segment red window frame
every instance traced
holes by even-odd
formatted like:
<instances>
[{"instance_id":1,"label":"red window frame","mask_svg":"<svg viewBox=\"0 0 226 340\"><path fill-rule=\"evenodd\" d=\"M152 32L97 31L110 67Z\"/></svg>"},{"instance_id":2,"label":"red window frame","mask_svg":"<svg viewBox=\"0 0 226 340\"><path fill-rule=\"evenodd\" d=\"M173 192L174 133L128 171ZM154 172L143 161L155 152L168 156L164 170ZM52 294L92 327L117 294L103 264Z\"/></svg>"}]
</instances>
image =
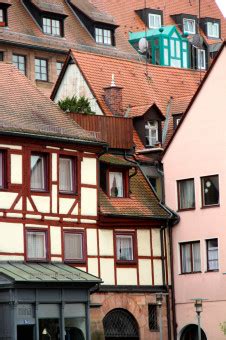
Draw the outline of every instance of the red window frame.
<instances>
[{"instance_id":1,"label":"red window frame","mask_svg":"<svg viewBox=\"0 0 226 340\"><path fill-rule=\"evenodd\" d=\"M27 228L25 231L25 257L27 262L45 262L43 263L49 262L50 258L50 250L49 237L48 230L46 229L38 228L40 229ZM38 233L44 233L45 235L45 241L46 253L46 257L44 258L29 258L28 255L28 234L29 232Z\"/></svg>"},{"instance_id":2,"label":"red window frame","mask_svg":"<svg viewBox=\"0 0 226 340\"><path fill-rule=\"evenodd\" d=\"M86 242L85 231L83 230L64 230L63 233L63 250L64 262L69 263L76 263L83 264L87 262L87 251ZM67 259L65 255L65 234L77 234L81 235L82 239L82 258Z\"/></svg>"},{"instance_id":3,"label":"red window frame","mask_svg":"<svg viewBox=\"0 0 226 340\"><path fill-rule=\"evenodd\" d=\"M49 179L50 174L49 160L49 154L36 152L31 152L30 157L30 191L33 193L39 192L40 193L46 193L49 191L50 183L49 185L50 177ZM40 188L32 188L31 185L31 160L32 156L38 156L43 157L44 163L44 189Z\"/></svg>"},{"instance_id":4,"label":"red window frame","mask_svg":"<svg viewBox=\"0 0 226 340\"><path fill-rule=\"evenodd\" d=\"M64 154L60 154L59 157L59 193L61 194L72 195L76 195L77 193L78 186L77 181L77 161L76 157L70 155ZM60 159L62 158L66 158L71 160L72 162L72 191L60 190Z\"/></svg>"},{"instance_id":5,"label":"red window frame","mask_svg":"<svg viewBox=\"0 0 226 340\"><path fill-rule=\"evenodd\" d=\"M118 199L123 198L128 198L129 196L129 170L127 169L123 169L119 167L117 168L113 167L115 168L109 168L106 173L107 179L107 193L110 198L114 198ZM112 173L113 172L118 172L122 173L123 183L123 196L121 197L117 197L111 196L110 187L110 173Z\"/></svg>"},{"instance_id":6,"label":"red window frame","mask_svg":"<svg viewBox=\"0 0 226 340\"><path fill-rule=\"evenodd\" d=\"M138 263L137 262L137 237L136 232L125 232L115 231L114 234L114 246L115 256L115 260L117 264L124 264L129 265ZM117 236L130 236L132 237L133 255L133 259L131 260L121 260L117 258Z\"/></svg>"}]
</instances>

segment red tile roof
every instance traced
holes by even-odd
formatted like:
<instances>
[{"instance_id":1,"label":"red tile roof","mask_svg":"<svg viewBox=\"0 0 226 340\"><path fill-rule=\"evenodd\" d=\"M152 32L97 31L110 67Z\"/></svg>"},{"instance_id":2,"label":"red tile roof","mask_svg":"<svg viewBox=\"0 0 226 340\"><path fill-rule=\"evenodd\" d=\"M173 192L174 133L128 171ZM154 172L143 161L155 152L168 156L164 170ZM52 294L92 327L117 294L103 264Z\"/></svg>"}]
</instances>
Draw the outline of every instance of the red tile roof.
<instances>
[{"instance_id":1,"label":"red tile roof","mask_svg":"<svg viewBox=\"0 0 226 340\"><path fill-rule=\"evenodd\" d=\"M0 67L0 115L1 119L0 124L0 131L20 132L26 134L45 135L46 137L53 136L66 141L71 140L80 142L85 141L89 141L93 143L98 141L93 135L80 127L77 123L72 121L62 110L29 81L14 65L1 62Z\"/></svg>"}]
</instances>

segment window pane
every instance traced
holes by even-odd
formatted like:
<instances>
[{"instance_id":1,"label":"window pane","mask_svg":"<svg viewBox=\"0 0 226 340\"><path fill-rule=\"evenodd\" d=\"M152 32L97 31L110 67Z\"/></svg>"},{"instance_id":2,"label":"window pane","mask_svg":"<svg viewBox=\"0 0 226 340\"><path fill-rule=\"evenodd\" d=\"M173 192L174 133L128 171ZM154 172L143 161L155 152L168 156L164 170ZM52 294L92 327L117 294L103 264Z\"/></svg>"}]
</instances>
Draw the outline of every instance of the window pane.
<instances>
[{"instance_id":1,"label":"window pane","mask_svg":"<svg viewBox=\"0 0 226 340\"><path fill-rule=\"evenodd\" d=\"M192 246L193 262L193 272L196 272L201 271L201 267L200 250L200 244L198 241L197 243L193 243Z\"/></svg>"},{"instance_id":2,"label":"window pane","mask_svg":"<svg viewBox=\"0 0 226 340\"><path fill-rule=\"evenodd\" d=\"M187 273L191 272L191 248L189 243L187 244L183 244L181 245L182 267L182 273Z\"/></svg>"},{"instance_id":3,"label":"window pane","mask_svg":"<svg viewBox=\"0 0 226 340\"><path fill-rule=\"evenodd\" d=\"M48 78L47 73L47 60L36 58L35 59L35 76L36 80L40 80L47 81Z\"/></svg>"},{"instance_id":4,"label":"window pane","mask_svg":"<svg viewBox=\"0 0 226 340\"><path fill-rule=\"evenodd\" d=\"M148 121L150 122L146 122L145 127L145 132L146 146L154 146L158 140L158 121Z\"/></svg>"},{"instance_id":5,"label":"window pane","mask_svg":"<svg viewBox=\"0 0 226 340\"><path fill-rule=\"evenodd\" d=\"M64 236L65 257L65 259L70 260L78 260L78 259L82 260L83 258L83 246L82 242L83 238L83 235L78 233L65 233Z\"/></svg>"},{"instance_id":6,"label":"window pane","mask_svg":"<svg viewBox=\"0 0 226 340\"><path fill-rule=\"evenodd\" d=\"M207 269L210 270L218 270L218 239L207 240L207 260L208 258Z\"/></svg>"},{"instance_id":7,"label":"window pane","mask_svg":"<svg viewBox=\"0 0 226 340\"><path fill-rule=\"evenodd\" d=\"M27 232L27 257L30 259L46 259L46 233L44 232Z\"/></svg>"},{"instance_id":8,"label":"window pane","mask_svg":"<svg viewBox=\"0 0 226 340\"><path fill-rule=\"evenodd\" d=\"M24 75L25 73L25 56L15 55L13 55L12 61L13 59L13 63Z\"/></svg>"},{"instance_id":9,"label":"window pane","mask_svg":"<svg viewBox=\"0 0 226 340\"><path fill-rule=\"evenodd\" d=\"M46 188L46 184L45 186L46 180L45 175L45 159L43 156L39 155L32 155L31 158L31 189L36 190L45 190Z\"/></svg>"},{"instance_id":10,"label":"window pane","mask_svg":"<svg viewBox=\"0 0 226 340\"><path fill-rule=\"evenodd\" d=\"M157 28L161 27L161 16L157 14L149 14L149 28Z\"/></svg>"},{"instance_id":11,"label":"window pane","mask_svg":"<svg viewBox=\"0 0 226 340\"><path fill-rule=\"evenodd\" d=\"M3 186L4 181L3 177L4 177L3 160L3 154L4 153L0 152L0 188L3 188L4 184Z\"/></svg>"},{"instance_id":12,"label":"window pane","mask_svg":"<svg viewBox=\"0 0 226 340\"><path fill-rule=\"evenodd\" d=\"M59 171L59 189L60 191L73 192L73 162L71 158L61 157L60 156Z\"/></svg>"},{"instance_id":13,"label":"window pane","mask_svg":"<svg viewBox=\"0 0 226 340\"><path fill-rule=\"evenodd\" d=\"M192 179L188 180L178 181L179 189L179 209L190 209L195 207L195 203L194 184L194 180Z\"/></svg>"},{"instance_id":14,"label":"window pane","mask_svg":"<svg viewBox=\"0 0 226 340\"><path fill-rule=\"evenodd\" d=\"M4 14L3 9L0 9L0 22L4 22Z\"/></svg>"},{"instance_id":15,"label":"window pane","mask_svg":"<svg viewBox=\"0 0 226 340\"><path fill-rule=\"evenodd\" d=\"M56 63L57 75L59 75L62 69L64 63L62 62L58 62Z\"/></svg>"},{"instance_id":16,"label":"window pane","mask_svg":"<svg viewBox=\"0 0 226 340\"><path fill-rule=\"evenodd\" d=\"M202 178L202 186L203 202L204 206L219 204L219 188L218 175L215 176L209 176Z\"/></svg>"},{"instance_id":17,"label":"window pane","mask_svg":"<svg viewBox=\"0 0 226 340\"><path fill-rule=\"evenodd\" d=\"M124 192L123 187L123 174L120 172L111 172L109 173L110 189L110 196L113 197L123 197Z\"/></svg>"},{"instance_id":18,"label":"window pane","mask_svg":"<svg viewBox=\"0 0 226 340\"><path fill-rule=\"evenodd\" d=\"M184 19L184 32L191 33L191 34L195 34L195 20L191 19Z\"/></svg>"},{"instance_id":19,"label":"window pane","mask_svg":"<svg viewBox=\"0 0 226 340\"><path fill-rule=\"evenodd\" d=\"M133 261L133 241L132 236L122 235L117 235L116 238L117 257L117 260Z\"/></svg>"}]
</instances>

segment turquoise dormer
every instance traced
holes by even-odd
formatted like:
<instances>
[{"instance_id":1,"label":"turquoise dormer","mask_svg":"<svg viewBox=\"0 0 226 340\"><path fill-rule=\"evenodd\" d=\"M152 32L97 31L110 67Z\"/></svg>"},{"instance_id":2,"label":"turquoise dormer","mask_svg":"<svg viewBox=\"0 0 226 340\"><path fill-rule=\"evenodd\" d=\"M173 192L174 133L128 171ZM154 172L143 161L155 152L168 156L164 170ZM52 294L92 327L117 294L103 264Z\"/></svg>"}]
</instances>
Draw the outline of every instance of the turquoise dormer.
<instances>
[{"instance_id":1,"label":"turquoise dormer","mask_svg":"<svg viewBox=\"0 0 226 340\"><path fill-rule=\"evenodd\" d=\"M178 31L175 26L166 26L158 29L153 29L145 31L139 32L129 33L129 41L132 46L142 55L146 54L152 64L182 68L190 68L189 51L189 43L187 38L183 37Z\"/></svg>"}]
</instances>

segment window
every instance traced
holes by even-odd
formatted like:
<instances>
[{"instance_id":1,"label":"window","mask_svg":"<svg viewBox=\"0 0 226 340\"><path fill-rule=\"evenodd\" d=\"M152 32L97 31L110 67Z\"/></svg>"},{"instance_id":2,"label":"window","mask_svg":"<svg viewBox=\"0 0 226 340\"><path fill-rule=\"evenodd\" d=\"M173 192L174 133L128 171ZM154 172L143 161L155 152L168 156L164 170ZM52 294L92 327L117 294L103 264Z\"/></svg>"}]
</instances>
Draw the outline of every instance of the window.
<instances>
[{"instance_id":1,"label":"window","mask_svg":"<svg viewBox=\"0 0 226 340\"><path fill-rule=\"evenodd\" d=\"M75 163L74 159L69 157L65 157L61 156L59 159L59 190L60 192L71 193L75 192L75 178L74 173L75 167Z\"/></svg>"},{"instance_id":2,"label":"window","mask_svg":"<svg viewBox=\"0 0 226 340\"><path fill-rule=\"evenodd\" d=\"M218 270L219 269L218 262L218 239L211 239L206 241L207 249L207 270L210 271Z\"/></svg>"},{"instance_id":3,"label":"window","mask_svg":"<svg viewBox=\"0 0 226 340\"><path fill-rule=\"evenodd\" d=\"M181 272L184 273L189 273L200 272L201 270L200 248L200 242L198 241L196 242L189 242L180 244L181 260Z\"/></svg>"},{"instance_id":4,"label":"window","mask_svg":"<svg viewBox=\"0 0 226 340\"><path fill-rule=\"evenodd\" d=\"M202 195L202 204L203 206L207 206L218 205L219 203L219 182L218 175L215 175L211 176L201 177Z\"/></svg>"},{"instance_id":5,"label":"window","mask_svg":"<svg viewBox=\"0 0 226 340\"><path fill-rule=\"evenodd\" d=\"M173 121L174 131L176 129L179 124L182 117L182 114L180 113L176 114L174 114L173 117Z\"/></svg>"},{"instance_id":6,"label":"window","mask_svg":"<svg viewBox=\"0 0 226 340\"><path fill-rule=\"evenodd\" d=\"M188 179L184 180L181 180L177 182L178 186L178 210L194 209L195 207L195 202L194 183L194 179Z\"/></svg>"},{"instance_id":7,"label":"window","mask_svg":"<svg viewBox=\"0 0 226 340\"><path fill-rule=\"evenodd\" d=\"M99 28L95 28L95 36L96 42L101 44L112 45L112 34L111 30Z\"/></svg>"},{"instance_id":8,"label":"window","mask_svg":"<svg viewBox=\"0 0 226 340\"><path fill-rule=\"evenodd\" d=\"M24 74L26 74L26 61L25 56L17 55L14 54L13 57L13 64Z\"/></svg>"},{"instance_id":9,"label":"window","mask_svg":"<svg viewBox=\"0 0 226 340\"><path fill-rule=\"evenodd\" d=\"M117 234L116 237L116 255L117 261L126 261L124 262L130 261L134 261L134 254L133 239L133 235L125 234Z\"/></svg>"},{"instance_id":10,"label":"window","mask_svg":"<svg viewBox=\"0 0 226 340\"><path fill-rule=\"evenodd\" d=\"M44 17L43 20L43 31L46 35L47 34L55 36L61 36L61 24L60 20L53 19Z\"/></svg>"},{"instance_id":11,"label":"window","mask_svg":"<svg viewBox=\"0 0 226 340\"><path fill-rule=\"evenodd\" d=\"M197 67L198 69L202 69L205 70L206 68L206 55L205 50L201 49L197 49Z\"/></svg>"},{"instance_id":12,"label":"window","mask_svg":"<svg viewBox=\"0 0 226 340\"><path fill-rule=\"evenodd\" d=\"M81 232L65 232L64 235L64 257L65 261L85 262L84 249L84 233L83 231Z\"/></svg>"},{"instance_id":13,"label":"window","mask_svg":"<svg viewBox=\"0 0 226 340\"><path fill-rule=\"evenodd\" d=\"M158 140L158 121L147 121L145 125L145 136L146 146L155 146Z\"/></svg>"},{"instance_id":14,"label":"window","mask_svg":"<svg viewBox=\"0 0 226 340\"><path fill-rule=\"evenodd\" d=\"M0 8L0 27L8 26L7 25L7 10L2 8Z\"/></svg>"},{"instance_id":15,"label":"window","mask_svg":"<svg viewBox=\"0 0 226 340\"><path fill-rule=\"evenodd\" d=\"M207 22L207 33L208 37L219 38L219 23L213 22Z\"/></svg>"},{"instance_id":16,"label":"window","mask_svg":"<svg viewBox=\"0 0 226 340\"><path fill-rule=\"evenodd\" d=\"M149 329L154 331L158 331L159 330L158 321L157 305L155 304L148 304L148 308L149 324Z\"/></svg>"},{"instance_id":17,"label":"window","mask_svg":"<svg viewBox=\"0 0 226 340\"><path fill-rule=\"evenodd\" d=\"M4 61L4 52L0 51L0 62L3 61Z\"/></svg>"},{"instance_id":18,"label":"window","mask_svg":"<svg viewBox=\"0 0 226 340\"><path fill-rule=\"evenodd\" d=\"M161 26L161 15L155 14L150 13L148 17L149 23L149 28L154 29L160 28Z\"/></svg>"},{"instance_id":19,"label":"window","mask_svg":"<svg viewBox=\"0 0 226 340\"><path fill-rule=\"evenodd\" d=\"M6 188L5 187L5 171L6 173L5 164L5 155L4 151L0 151L0 189Z\"/></svg>"},{"instance_id":20,"label":"window","mask_svg":"<svg viewBox=\"0 0 226 340\"><path fill-rule=\"evenodd\" d=\"M35 79L38 80L47 81L48 79L47 62L47 60L38 58L35 58Z\"/></svg>"},{"instance_id":21,"label":"window","mask_svg":"<svg viewBox=\"0 0 226 340\"><path fill-rule=\"evenodd\" d=\"M44 155L36 154L32 154L30 163L31 175L30 182L31 190L38 191L46 191L47 189L47 157Z\"/></svg>"},{"instance_id":22,"label":"window","mask_svg":"<svg viewBox=\"0 0 226 340\"><path fill-rule=\"evenodd\" d=\"M196 23L194 19L183 19L183 27L184 33L195 34L196 32Z\"/></svg>"},{"instance_id":23,"label":"window","mask_svg":"<svg viewBox=\"0 0 226 340\"><path fill-rule=\"evenodd\" d=\"M30 260L46 260L47 258L47 250L46 246L47 242L46 237L46 232L44 231L28 231L26 232L27 240L27 259Z\"/></svg>"},{"instance_id":24,"label":"window","mask_svg":"<svg viewBox=\"0 0 226 340\"><path fill-rule=\"evenodd\" d=\"M0 23L4 23L4 14L3 9L0 9Z\"/></svg>"},{"instance_id":25,"label":"window","mask_svg":"<svg viewBox=\"0 0 226 340\"><path fill-rule=\"evenodd\" d=\"M112 197L124 197L123 173L122 172L118 172L114 171L115 172L110 171L112 172L109 172L109 187L110 185L109 191L109 195Z\"/></svg>"},{"instance_id":26,"label":"window","mask_svg":"<svg viewBox=\"0 0 226 340\"><path fill-rule=\"evenodd\" d=\"M57 75L58 77L60 73L64 64L64 62L57 62L56 65Z\"/></svg>"}]
</instances>

